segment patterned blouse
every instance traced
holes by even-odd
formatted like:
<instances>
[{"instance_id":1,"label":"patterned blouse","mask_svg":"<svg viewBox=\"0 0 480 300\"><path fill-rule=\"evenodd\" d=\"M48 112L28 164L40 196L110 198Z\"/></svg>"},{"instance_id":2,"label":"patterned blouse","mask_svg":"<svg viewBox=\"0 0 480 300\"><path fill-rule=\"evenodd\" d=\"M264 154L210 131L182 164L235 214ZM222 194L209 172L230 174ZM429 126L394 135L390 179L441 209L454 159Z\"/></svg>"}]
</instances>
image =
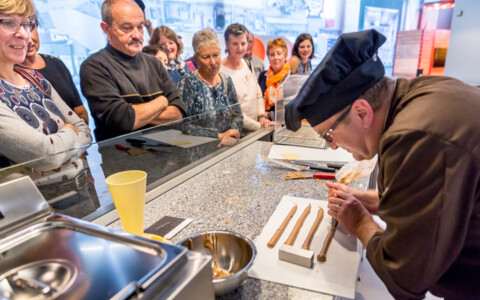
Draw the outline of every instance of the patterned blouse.
<instances>
[{"instance_id":1,"label":"patterned blouse","mask_svg":"<svg viewBox=\"0 0 480 300\"><path fill-rule=\"evenodd\" d=\"M91 135L88 127L63 101L45 78L39 73L35 71L31 73L48 93L46 94L38 87L30 82L24 87L15 86L0 78L0 154L17 163L27 161L41 157L45 158L44 163L53 167L57 167L77 154L75 151L66 151L91 142ZM78 135L70 128L63 126L68 123L73 125L78 131ZM62 151L62 154L51 156Z\"/></svg>"},{"instance_id":2,"label":"patterned blouse","mask_svg":"<svg viewBox=\"0 0 480 300\"><path fill-rule=\"evenodd\" d=\"M180 93L187 107L187 117L194 117L190 121L186 120L183 127L183 130L185 134L213 137L217 138L219 133L222 133L230 129L235 129L241 132L243 123L242 112L240 107L232 80L229 76L223 75L222 81L214 88L204 82L194 71L185 75L179 82L178 87Z\"/></svg>"},{"instance_id":3,"label":"patterned blouse","mask_svg":"<svg viewBox=\"0 0 480 300\"><path fill-rule=\"evenodd\" d=\"M311 60L310 58L307 63L303 63L299 58L299 63L298 68L296 74L301 75L310 75L312 71L312 67Z\"/></svg>"},{"instance_id":4,"label":"patterned blouse","mask_svg":"<svg viewBox=\"0 0 480 300\"><path fill-rule=\"evenodd\" d=\"M176 59L175 59L168 62L166 68L167 66L167 71L169 75L174 82L175 85L177 85L181 79L186 74L190 72L190 69L186 63Z\"/></svg>"},{"instance_id":5,"label":"patterned blouse","mask_svg":"<svg viewBox=\"0 0 480 300\"><path fill-rule=\"evenodd\" d=\"M46 95L39 92L39 89L29 82L27 88L16 87L1 79L0 80L0 97L1 101L21 118L26 123L46 135L55 133L65 125L65 118L53 101ZM39 77L44 89L48 88L46 81Z\"/></svg>"}]
</instances>

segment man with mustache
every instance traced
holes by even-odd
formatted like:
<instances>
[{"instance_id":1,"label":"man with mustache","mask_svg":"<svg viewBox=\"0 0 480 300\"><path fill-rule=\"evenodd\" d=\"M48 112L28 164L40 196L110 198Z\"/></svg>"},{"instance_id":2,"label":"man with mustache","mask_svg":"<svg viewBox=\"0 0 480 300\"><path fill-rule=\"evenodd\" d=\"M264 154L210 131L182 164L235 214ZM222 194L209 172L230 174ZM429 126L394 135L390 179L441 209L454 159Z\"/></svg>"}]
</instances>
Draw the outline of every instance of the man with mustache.
<instances>
[{"instance_id":1,"label":"man with mustache","mask_svg":"<svg viewBox=\"0 0 480 300\"><path fill-rule=\"evenodd\" d=\"M157 125L182 118L186 114L185 105L162 63L155 57L142 52L144 16L140 8L134 1L126 0L106 0L102 5L102 18L101 27L108 39L108 43L105 48L93 54L82 63L80 71L81 87L83 94L87 99L96 126L95 133L97 141L103 140L145 128L153 125Z\"/></svg>"}]
</instances>

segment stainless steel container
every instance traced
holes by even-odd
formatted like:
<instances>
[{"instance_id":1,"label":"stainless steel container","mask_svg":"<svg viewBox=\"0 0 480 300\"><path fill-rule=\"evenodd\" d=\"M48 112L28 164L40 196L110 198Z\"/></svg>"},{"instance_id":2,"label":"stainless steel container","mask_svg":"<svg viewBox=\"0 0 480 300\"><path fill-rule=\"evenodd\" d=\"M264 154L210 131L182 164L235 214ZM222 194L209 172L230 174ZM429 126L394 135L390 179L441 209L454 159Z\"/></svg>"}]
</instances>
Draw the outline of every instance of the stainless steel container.
<instances>
[{"instance_id":1,"label":"stainless steel container","mask_svg":"<svg viewBox=\"0 0 480 300\"><path fill-rule=\"evenodd\" d=\"M221 296L239 287L248 276L248 272L254 261L257 253L255 245L249 238L241 234L229 231L209 231L207 232L194 234L183 239L177 244L187 247L192 247L194 251L208 255L212 255L211 251L205 247L206 234L210 235L215 241L217 251L216 255L218 262L220 268L232 274L226 277L213 279L213 284L216 296Z\"/></svg>"},{"instance_id":2,"label":"stainless steel container","mask_svg":"<svg viewBox=\"0 0 480 300\"><path fill-rule=\"evenodd\" d=\"M202 298L213 298L213 290L210 257L189 252L186 248L157 242L69 217L49 213L48 205L28 176L13 181L0 185L0 299L186 299L192 299L202 294Z\"/></svg>"}]
</instances>

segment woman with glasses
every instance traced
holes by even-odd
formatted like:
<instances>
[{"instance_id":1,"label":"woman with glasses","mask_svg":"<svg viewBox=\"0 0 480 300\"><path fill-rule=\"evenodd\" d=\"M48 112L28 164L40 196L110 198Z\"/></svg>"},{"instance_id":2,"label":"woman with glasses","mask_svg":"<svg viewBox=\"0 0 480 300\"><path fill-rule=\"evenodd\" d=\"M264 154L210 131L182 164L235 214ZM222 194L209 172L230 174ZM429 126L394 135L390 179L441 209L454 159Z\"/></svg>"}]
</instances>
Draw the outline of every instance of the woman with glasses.
<instances>
[{"instance_id":1,"label":"woman with glasses","mask_svg":"<svg viewBox=\"0 0 480 300\"><path fill-rule=\"evenodd\" d=\"M91 143L91 136L88 126L64 102L46 79L40 73L13 66L24 62L31 33L36 27L33 16L35 12L34 4L29 0L0 0L0 156L3 156L3 163L18 163L42 157L50 156L41 164L46 164L46 168L57 168L63 163L78 155L75 151L64 151ZM51 155L62 151L62 154Z\"/></svg>"},{"instance_id":2,"label":"woman with glasses","mask_svg":"<svg viewBox=\"0 0 480 300\"><path fill-rule=\"evenodd\" d=\"M28 45L26 59L20 66L40 72L51 84L60 96L71 109L73 109L76 114L88 124L88 114L83 104L79 94L76 88L69 70L61 60L52 56L38 53L40 46L39 34L36 27L31 33L30 39ZM38 19L36 15L34 21L38 25Z\"/></svg>"},{"instance_id":3,"label":"woman with glasses","mask_svg":"<svg viewBox=\"0 0 480 300\"><path fill-rule=\"evenodd\" d=\"M219 72L221 63L221 51L218 39L211 30L205 29L195 34L192 41L192 45L195 52L194 57L198 64L199 68L195 71L184 76L180 81L178 87L184 101L187 107L187 115L190 116L201 114L197 119L184 126L184 132L188 134L214 137L220 140L219 146L230 146L235 144L240 137L243 121L242 112L238 104L237 95L232 81L230 77Z\"/></svg>"}]
</instances>

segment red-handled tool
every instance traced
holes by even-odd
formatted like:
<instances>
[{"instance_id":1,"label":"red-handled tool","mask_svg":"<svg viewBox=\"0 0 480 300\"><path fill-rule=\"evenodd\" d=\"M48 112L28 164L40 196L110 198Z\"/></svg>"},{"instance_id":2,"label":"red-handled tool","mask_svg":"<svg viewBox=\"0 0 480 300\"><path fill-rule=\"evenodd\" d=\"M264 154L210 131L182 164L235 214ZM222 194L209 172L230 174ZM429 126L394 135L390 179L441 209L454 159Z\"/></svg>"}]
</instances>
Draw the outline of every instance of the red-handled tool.
<instances>
[{"instance_id":1,"label":"red-handled tool","mask_svg":"<svg viewBox=\"0 0 480 300\"><path fill-rule=\"evenodd\" d=\"M287 172L285 178L286 180L297 179L335 179L335 174L333 173L319 173L307 174L299 172Z\"/></svg>"},{"instance_id":2,"label":"red-handled tool","mask_svg":"<svg viewBox=\"0 0 480 300\"><path fill-rule=\"evenodd\" d=\"M114 144L115 148L117 148L117 149L126 151L130 149L129 147L119 144Z\"/></svg>"},{"instance_id":3,"label":"red-handled tool","mask_svg":"<svg viewBox=\"0 0 480 300\"><path fill-rule=\"evenodd\" d=\"M147 150L143 149L130 149L130 147L125 146L121 144L114 144L115 148L119 150L125 151L129 154L133 156L136 156L147 152Z\"/></svg>"},{"instance_id":4,"label":"red-handled tool","mask_svg":"<svg viewBox=\"0 0 480 300\"><path fill-rule=\"evenodd\" d=\"M311 175L312 177L307 176L307 178L325 179L334 179L336 178L334 173L315 173Z\"/></svg>"}]
</instances>

